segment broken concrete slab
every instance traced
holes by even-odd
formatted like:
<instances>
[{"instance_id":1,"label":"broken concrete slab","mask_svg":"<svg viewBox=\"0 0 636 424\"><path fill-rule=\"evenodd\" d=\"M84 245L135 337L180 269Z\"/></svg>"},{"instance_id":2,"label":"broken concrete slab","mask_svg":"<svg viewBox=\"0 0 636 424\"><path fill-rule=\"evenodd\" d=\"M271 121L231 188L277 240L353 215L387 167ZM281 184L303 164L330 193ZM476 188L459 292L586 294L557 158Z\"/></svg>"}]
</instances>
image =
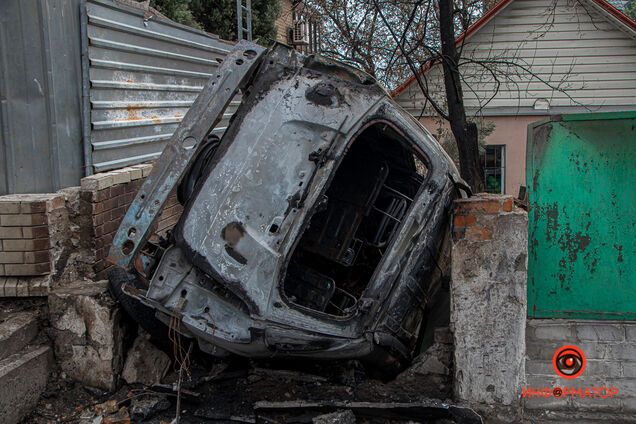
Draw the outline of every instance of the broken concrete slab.
<instances>
[{"instance_id":1,"label":"broken concrete slab","mask_svg":"<svg viewBox=\"0 0 636 424\"><path fill-rule=\"evenodd\" d=\"M107 291L106 282L82 282L74 286L53 291L49 297L50 318L57 361L62 370L71 378L84 384L110 391L114 390L123 366L123 343L125 331L121 318L121 311Z\"/></svg>"},{"instance_id":2,"label":"broken concrete slab","mask_svg":"<svg viewBox=\"0 0 636 424\"><path fill-rule=\"evenodd\" d=\"M127 355L122 373L122 377L128 384L139 383L149 386L162 382L160 381L165 375L171 363L170 359L167 355L152 344L149 340L149 336L145 334L140 334L135 340Z\"/></svg>"},{"instance_id":3,"label":"broken concrete slab","mask_svg":"<svg viewBox=\"0 0 636 424\"><path fill-rule=\"evenodd\" d=\"M52 352L48 346L35 346L26 348L20 352L7 357L0 361L0 423L12 424L20 422L36 405L40 396L45 389L52 361Z\"/></svg>"},{"instance_id":4,"label":"broken concrete slab","mask_svg":"<svg viewBox=\"0 0 636 424\"><path fill-rule=\"evenodd\" d=\"M19 352L37 336L38 332L38 323L37 314L33 312L15 312L8 317L4 321L0 322L0 359L2 359Z\"/></svg>"}]
</instances>

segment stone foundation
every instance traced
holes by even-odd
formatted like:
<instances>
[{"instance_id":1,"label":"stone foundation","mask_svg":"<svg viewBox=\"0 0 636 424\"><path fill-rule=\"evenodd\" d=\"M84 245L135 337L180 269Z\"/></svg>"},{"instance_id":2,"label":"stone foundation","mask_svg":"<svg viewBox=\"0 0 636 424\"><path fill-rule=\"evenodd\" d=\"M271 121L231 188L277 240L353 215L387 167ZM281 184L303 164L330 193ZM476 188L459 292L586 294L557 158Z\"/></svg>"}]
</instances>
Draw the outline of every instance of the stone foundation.
<instances>
[{"instance_id":1,"label":"stone foundation","mask_svg":"<svg viewBox=\"0 0 636 424\"><path fill-rule=\"evenodd\" d=\"M107 291L105 282L87 282L78 286L53 291L49 295L49 304L51 331L51 336L54 341L55 355L58 365L69 377L86 385L111 391L115 389L124 364L124 341L125 329L123 325L121 311Z\"/></svg>"}]
</instances>

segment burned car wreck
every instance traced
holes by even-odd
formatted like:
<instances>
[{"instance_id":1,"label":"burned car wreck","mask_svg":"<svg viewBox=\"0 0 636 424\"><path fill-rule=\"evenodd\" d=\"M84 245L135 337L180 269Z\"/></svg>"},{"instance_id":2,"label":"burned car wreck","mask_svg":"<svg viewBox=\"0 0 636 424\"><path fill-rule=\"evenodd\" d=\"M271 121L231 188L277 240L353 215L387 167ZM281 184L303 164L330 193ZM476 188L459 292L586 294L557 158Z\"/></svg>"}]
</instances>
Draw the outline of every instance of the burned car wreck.
<instances>
[{"instance_id":1,"label":"burned car wreck","mask_svg":"<svg viewBox=\"0 0 636 424\"><path fill-rule=\"evenodd\" d=\"M118 265L110 278L115 290L136 301L124 305L133 316L143 308L165 324L176 318L181 335L196 340L201 350L220 357L231 353L249 357L304 357L328 359L358 358L398 369L409 363L425 321L426 307L437 289L434 275L448 229L450 204L467 191L454 165L435 139L410 115L398 107L371 77L346 65L316 56L305 56L282 44L268 49L245 41L236 45L189 110L129 208L114 239L109 259ZM157 244L148 240L162 205L175 189L185 209L168 241ZM209 136L231 99L240 90L243 100L221 140Z\"/></svg>"}]
</instances>

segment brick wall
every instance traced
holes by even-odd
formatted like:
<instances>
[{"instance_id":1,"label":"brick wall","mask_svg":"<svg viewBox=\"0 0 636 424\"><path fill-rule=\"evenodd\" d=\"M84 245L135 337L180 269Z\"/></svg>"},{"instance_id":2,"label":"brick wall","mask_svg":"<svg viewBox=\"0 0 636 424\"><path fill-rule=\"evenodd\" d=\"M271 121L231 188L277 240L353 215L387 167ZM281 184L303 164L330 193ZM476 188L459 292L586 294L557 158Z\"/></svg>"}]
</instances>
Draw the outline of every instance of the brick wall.
<instances>
[{"instance_id":1,"label":"brick wall","mask_svg":"<svg viewBox=\"0 0 636 424\"><path fill-rule=\"evenodd\" d=\"M152 168L152 164L143 164L95 175L81 179L80 201L82 236L82 247L93 254L93 268L97 279L105 279L112 265L106 260L116 231L129 206L135 197L145 178L149 175ZM162 235L176 223L183 209L173 193L168 199L156 224L155 231Z\"/></svg>"},{"instance_id":2,"label":"brick wall","mask_svg":"<svg viewBox=\"0 0 636 424\"><path fill-rule=\"evenodd\" d=\"M100 280L106 278L111 265L106 260L115 233L130 204L152 168L152 164L143 164L82 178L80 187L67 188L51 194L27 194L0 196L0 297L42 296L51 288L75 280L84 278ZM168 199L155 225L154 232L163 235L176 224L183 209L173 193Z\"/></svg>"},{"instance_id":3,"label":"brick wall","mask_svg":"<svg viewBox=\"0 0 636 424\"><path fill-rule=\"evenodd\" d=\"M632 421L636 413L636 323L627 321L553 320L545 319L528 320L526 335L527 339L526 362L527 387L540 389L547 388L551 391L556 388L616 387L618 391L617 395L588 397L575 396L549 397L535 396L523 398L527 415L543 422L559 422L592 419L599 420L603 419L623 422ZM566 379L557 376L552 365L552 360L555 350L563 345L574 345L580 348L586 356L587 365L581 376L575 379Z\"/></svg>"},{"instance_id":4,"label":"brick wall","mask_svg":"<svg viewBox=\"0 0 636 424\"><path fill-rule=\"evenodd\" d=\"M65 227L60 228L59 224L64 222L66 212L64 206L64 197L58 194L14 194L0 197L0 276L10 277L40 275L48 274L53 268L53 263L56 248L63 242L64 236L63 231Z\"/></svg>"}]
</instances>

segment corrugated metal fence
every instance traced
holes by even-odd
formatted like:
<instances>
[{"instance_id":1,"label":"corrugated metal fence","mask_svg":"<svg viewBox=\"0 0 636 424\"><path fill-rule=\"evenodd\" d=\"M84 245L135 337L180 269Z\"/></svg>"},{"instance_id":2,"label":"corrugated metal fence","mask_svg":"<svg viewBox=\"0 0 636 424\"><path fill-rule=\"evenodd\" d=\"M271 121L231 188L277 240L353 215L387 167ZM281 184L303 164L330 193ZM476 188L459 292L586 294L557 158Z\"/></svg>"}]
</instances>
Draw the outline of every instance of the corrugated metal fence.
<instances>
[{"instance_id":1,"label":"corrugated metal fence","mask_svg":"<svg viewBox=\"0 0 636 424\"><path fill-rule=\"evenodd\" d=\"M90 83L90 140L93 171L98 172L154 159L158 156L206 81L211 76L233 44L222 40L217 37L169 21L147 11L109 0L90 0L86 4L88 75ZM239 102L234 102L215 131L221 134Z\"/></svg>"}]
</instances>

